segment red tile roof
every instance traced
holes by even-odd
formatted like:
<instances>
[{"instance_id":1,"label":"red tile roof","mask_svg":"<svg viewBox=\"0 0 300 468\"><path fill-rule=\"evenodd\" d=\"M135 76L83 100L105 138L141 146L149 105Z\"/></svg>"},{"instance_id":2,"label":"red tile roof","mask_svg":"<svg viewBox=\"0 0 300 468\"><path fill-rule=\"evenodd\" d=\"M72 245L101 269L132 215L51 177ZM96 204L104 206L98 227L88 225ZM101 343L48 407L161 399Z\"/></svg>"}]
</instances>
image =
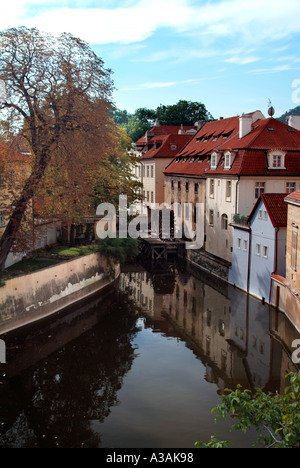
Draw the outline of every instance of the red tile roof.
<instances>
[{"instance_id":1,"label":"red tile roof","mask_svg":"<svg viewBox=\"0 0 300 468\"><path fill-rule=\"evenodd\" d=\"M285 201L286 193L267 193L261 195L253 209L253 210L248 219L248 223L250 221L255 213L260 202L262 200L264 204L274 227L287 227L287 204Z\"/></svg>"},{"instance_id":2,"label":"red tile roof","mask_svg":"<svg viewBox=\"0 0 300 468\"><path fill-rule=\"evenodd\" d=\"M162 136L152 138L151 141L150 149L142 155L142 159L149 158L175 158L176 156L189 141L192 137L192 135L186 134L168 134L162 140ZM154 151L154 142L159 145Z\"/></svg>"},{"instance_id":3,"label":"red tile roof","mask_svg":"<svg viewBox=\"0 0 300 468\"><path fill-rule=\"evenodd\" d=\"M242 138L239 138L239 117L232 118L206 123L192 139L178 156L177 161L173 161L165 170L165 174L214 175L229 174L249 176L254 175L291 176L300 175L300 132L279 121L272 118L259 120L253 123L251 132ZM269 169L266 151L270 150L281 150L286 152L285 163L285 169ZM224 153L227 149L235 155L230 169L224 169ZM221 156L217 168L212 169L209 162L212 151L218 152ZM179 159L187 158L185 163L178 162ZM190 157L196 158L192 163Z\"/></svg>"},{"instance_id":4,"label":"red tile roof","mask_svg":"<svg viewBox=\"0 0 300 468\"><path fill-rule=\"evenodd\" d=\"M147 132L138 140L135 143L136 146L143 146L147 145L147 143L151 138L159 136L164 136L172 134L178 134L179 131L183 129L185 132L195 130L196 132L196 127L192 126L179 126L160 125L156 125L153 127ZM147 135L149 136L150 134L150 138L147 139Z\"/></svg>"},{"instance_id":5,"label":"red tile roof","mask_svg":"<svg viewBox=\"0 0 300 468\"><path fill-rule=\"evenodd\" d=\"M295 192L294 192L290 194L287 197L286 195L286 200L287 202L292 201L296 202L300 204L300 190Z\"/></svg>"}]
</instances>

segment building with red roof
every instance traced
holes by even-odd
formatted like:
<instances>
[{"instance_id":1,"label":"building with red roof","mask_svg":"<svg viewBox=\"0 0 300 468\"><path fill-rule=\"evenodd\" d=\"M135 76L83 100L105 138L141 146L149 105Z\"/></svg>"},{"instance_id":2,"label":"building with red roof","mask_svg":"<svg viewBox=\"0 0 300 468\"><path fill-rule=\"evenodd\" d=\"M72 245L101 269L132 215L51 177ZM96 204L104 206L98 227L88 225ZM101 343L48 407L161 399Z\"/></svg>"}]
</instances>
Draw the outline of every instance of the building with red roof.
<instances>
[{"instance_id":1,"label":"building with red roof","mask_svg":"<svg viewBox=\"0 0 300 468\"><path fill-rule=\"evenodd\" d=\"M271 279L273 274L285 275L285 259L286 243L287 221L287 205L285 201L286 193L270 193L266 194L262 194L257 201L250 215L245 223L240 223L236 218L232 224L234 230L233 243L232 264L229 270L229 282L250 294L268 303L271 301Z\"/></svg>"},{"instance_id":2,"label":"building with red roof","mask_svg":"<svg viewBox=\"0 0 300 468\"><path fill-rule=\"evenodd\" d=\"M248 218L260 196L266 193L290 193L300 188L300 131L273 118L265 119L259 110L253 113L206 123L202 127L165 170L165 198L167 203L179 202L183 203L187 197L178 188L189 182L191 188L198 184L197 193L191 193L190 197L194 199L194 203L203 203L205 210L204 216L205 220L204 247L206 253L226 261L230 264L232 260L233 238L233 228L231 224L233 217Z\"/></svg>"},{"instance_id":3,"label":"building with red roof","mask_svg":"<svg viewBox=\"0 0 300 468\"><path fill-rule=\"evenodd\" d=\"M143 196L145 205L150 208L153 203L161 205L164 201L164 170L169 164L183 149L197 131L197 127L187 126L173 126L159 125L158 120L153 128L147 132L144 136L137 141L134 146L134 151L140 162L135 169L135 177L141 182L142 186Z\"/></svg>"},{"instance_id":4,"label":"building with red roof","mask_svg":"<svg viewBox=\"0 0 300 468\"><path fill-rule=\"evenodd\" d=\"M300 189L286 196L285 200L287 207L287 236L286 243L285 274L280 274L280 272L274 272L272 276L272 297L271 304L285 313L300 332Z\"/></svg>"}]
</instances>

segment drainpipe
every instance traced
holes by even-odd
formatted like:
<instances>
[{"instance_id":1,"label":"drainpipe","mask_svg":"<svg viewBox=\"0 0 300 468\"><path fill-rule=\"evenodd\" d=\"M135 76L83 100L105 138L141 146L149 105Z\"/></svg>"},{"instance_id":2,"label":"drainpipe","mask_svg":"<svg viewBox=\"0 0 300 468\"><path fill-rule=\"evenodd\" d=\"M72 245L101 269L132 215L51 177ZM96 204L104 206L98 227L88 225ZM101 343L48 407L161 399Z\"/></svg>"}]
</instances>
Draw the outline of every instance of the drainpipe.
<instances>
[{"instance_id":1,"label":"drainpipe","mask_svg":"<svg viewBox=\"0 0 300 468\"><path fill-rule=\"evenodd\" d=\"M248 256L248 267L247 284L247 292L249 295L250 283L250 279L251 261L251 257L252 239L252 231L249 221L247 224L249 231L249 239Z\"/></svg>"},{"instance_id":2,"label":"drainpipe","mask_svg":"<svg viewBox=\"0 0 300 468\"><path fill-rule=\"evenodd\" d=\"M269 295L269 304L271 304L272 288L272 276L277 273L278 265L278 236L279 228L277 227L275 227L275 250L274 254L275 260L275 265L274 267L275 269L271 274L270 288Z\"/></svg>"},{"instance_id":3,"label":"drainpipe","mask_svg":"<svg viewBox=\"0 0 300 468\"><path fill-rule=\"evenodd\" d=\"M236 193L235 208L235 214L238 214L238 197L239 187L240 177L239 175L237 180L236 187Z\"/></svg>"}]
</instances>

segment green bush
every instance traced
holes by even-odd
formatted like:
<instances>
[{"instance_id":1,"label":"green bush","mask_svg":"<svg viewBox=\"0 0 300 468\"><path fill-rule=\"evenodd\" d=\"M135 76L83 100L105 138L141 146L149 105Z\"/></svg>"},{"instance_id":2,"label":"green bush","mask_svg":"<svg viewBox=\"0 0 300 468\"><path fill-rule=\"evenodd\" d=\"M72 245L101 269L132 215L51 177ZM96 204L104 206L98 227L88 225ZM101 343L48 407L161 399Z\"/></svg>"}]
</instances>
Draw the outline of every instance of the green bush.
<instances>
[{"instance_id":1,"label":"green bush","mask_svg":"<svg viewBox=\"0 0 300 468\"><path fill-rule=\"evenodd\" d=\"M229 415L238 422L231 427L244 432L253 426L258 432L258 437L257 442L263 443L268 448L300 448L300 413L299 409L300 397L300 372L289 374L290 381L291 385L285 389L284 394L265 393L260 389L256 389L254 394L249 390L242 390L239 385L235 391L226 389L226 393L220 397L224 401L212 410L218 412L216 419L220 417L224 419ZM207 444L199 441L194 444L198 448L220 448L227 447L228 442L219 441L213 435Z\"/></svg>"},{"instance_id":2,"label":"green bush","mask_svg":"<svg viewBox=\"0 0 300 468\"><path fill-rule=\"evenodd\" d=\"M108 237L104 239L98 240L98 250L104 257L108 259L110 258L117 262L121 264L134 260L139 254L139 239L124 238L126 239L116 238L110 238Z\"/></svg>"}]
</instances>

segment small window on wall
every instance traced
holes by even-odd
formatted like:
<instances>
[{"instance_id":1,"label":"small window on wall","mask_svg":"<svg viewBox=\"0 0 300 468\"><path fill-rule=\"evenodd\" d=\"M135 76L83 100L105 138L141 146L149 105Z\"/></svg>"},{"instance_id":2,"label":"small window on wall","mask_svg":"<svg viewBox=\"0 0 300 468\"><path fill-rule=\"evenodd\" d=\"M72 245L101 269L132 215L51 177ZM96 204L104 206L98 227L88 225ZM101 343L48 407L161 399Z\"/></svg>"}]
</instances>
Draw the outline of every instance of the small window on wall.
<instances>
[{"instance_id":1,"label":"small window on wall","mask_svg":"<svg viewBox=\"0 0 300 468\"><path fill-rule=\"evenodd\" d=\"M214 198L214 191L215 183L214 179L211 179L210 182L210 198Z\"/></svg>"},{"instance_id":2,"label":"small window on wall","mask_svg":"<svg viewBox=\"0 0 300 468\"><path fill-rule=\"evenodd\" d=\"M298 227L294 226L292 232L292 242L291 261L291 268L296 271L297 271L298 244Z\"/></svg>"},{"instance_id":3,"label":"small window on wall","mask_svg":"<svg viewBox=\"0 0 300 468\"><path fill-rule=\"evenodd\" d=\"M286 185L286 193L288 194L292 193L296 191L296 183L294 182L287 182Z\"/></svg>"},{"instance_id":4,"label":"small window on wall","mask_svg":"<svg viewBox=\"0 0 300 468\"><path fill-rule=\"evenodd\" d=\"M260 196L261 195L265 192L265 183L263 182L256 182L255 187L255 197L257 200Z\"/></svg>"},{"instance_id":5,"label":"small window on wall","mask_svg":"<svg viewBox=\"0 0 300 468\"><path fill-rule=\"evenodd\" d=\"M221 220L221 226L223 230L227 230L228 228L228 216L225 214L223 214Z\"/></svg>"},{"instance_id":6,"label":"small window on wall","mask_svg":"<svg viewBox=\"0 0 300 468\"><path fill-rule=\"evenodd\" d=\"M226 201L231 201L232 189L232 183L231 181L227 181L226 184Z\"/></svg>"}]
</instances>

